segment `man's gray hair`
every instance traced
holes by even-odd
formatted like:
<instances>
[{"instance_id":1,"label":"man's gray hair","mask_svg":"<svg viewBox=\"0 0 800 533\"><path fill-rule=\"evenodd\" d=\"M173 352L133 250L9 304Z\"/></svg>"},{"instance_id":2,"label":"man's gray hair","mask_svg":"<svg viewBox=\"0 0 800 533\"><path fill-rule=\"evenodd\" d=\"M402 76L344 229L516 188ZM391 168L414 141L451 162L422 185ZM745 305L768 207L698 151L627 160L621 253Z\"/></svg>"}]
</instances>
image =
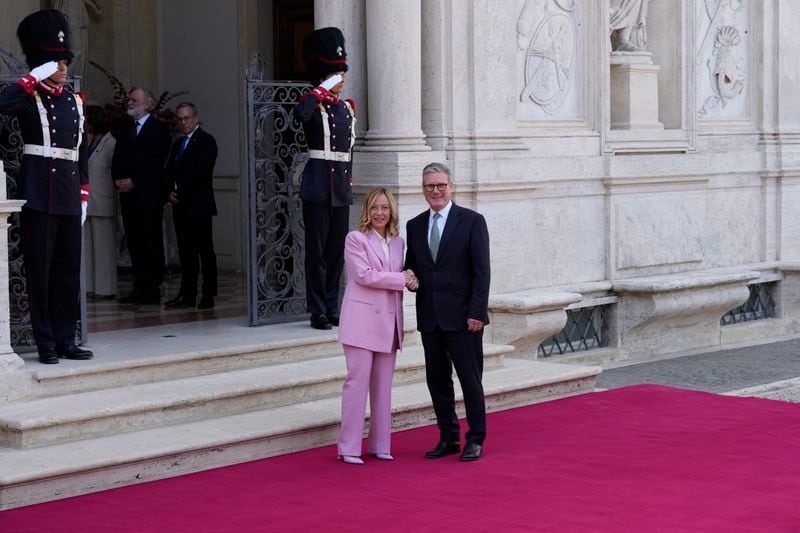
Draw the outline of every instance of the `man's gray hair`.
<instances>
[{"instance_id":1,"label":"man's gray hair","mask_svg":"<svg viewBox=\"0 0 800 533\"><path fill-rule=\"evenodd\" d=\"M192 103L187 101L186 101L179 103L176 108L176 112L182 108L188 108L193 116L197 116L198 114L198 110L195 104Z\"/></svg>"},{"instance_id":2,"label":"man's gray hair","mask_svg":"<svg viewBox=\"0 0 800 533\"><path fill-rule=\"evenodd\" d=\"M445 164L436 162L432 162L425 166L422 172L423 182L425 175L432 173L442 173L446 175L448 179L448 182L453 182L450 170Z\"/></svg>"},{"instance_id":3,"label":"man's gray hair","mask_svg":"<svg viewBox=\"0 0 800 533\"><path fill-rule=\"evenodd\" d=\"M156 99L154 93L149 89L142 87L134 87L131 89L131 93L137 90L142 91L145 101L149 104L149 111L153 111L155 107L156 103Z\"/></svg>"}]
</instances>

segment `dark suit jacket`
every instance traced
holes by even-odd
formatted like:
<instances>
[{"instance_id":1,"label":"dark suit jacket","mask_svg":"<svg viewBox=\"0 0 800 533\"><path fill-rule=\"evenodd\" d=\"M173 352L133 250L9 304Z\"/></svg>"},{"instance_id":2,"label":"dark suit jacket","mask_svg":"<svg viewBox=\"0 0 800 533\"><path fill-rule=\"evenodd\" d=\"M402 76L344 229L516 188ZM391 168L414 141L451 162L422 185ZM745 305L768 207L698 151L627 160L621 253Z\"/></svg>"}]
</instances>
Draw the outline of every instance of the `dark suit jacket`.
<instances>
[{"instance_id":1,"label":"dark suit jacket","mask_svg":"<svg viewBox=\"0 0 800 533\"><path fill-rule=\"evenodd\" d=\"M135 132L135 124L124 130L118 138L112 162L112 180L128 178L133 180L135 187L133 191L121 194L121 201L123 205L144 209L164 206L164 184L163 171L170 145L170 132L166 124L151 116L145 123L137 136Z\"/></svg>"},{"instance_id":2,"label":"dark suit jacket","mask_svg":"<svg viewBox=\"0 0 800 533\"><path fill-rule=\"evenodd\" d=\"M468 318L480 320L488 324L488 303L490 280L490 261L488 229L484 217L476 212L453 204L442 235L437 260L433 261L428 244L428 223L430 211L425 211L407 223L407 251L405 268L413 270L419 279L419 286L416 293L417 327L420 332L433 332L437 324L444 331L466 330Z\"/></svg>"},{"instance_id":3,"label":"dark suit jacket","mask_svg":"<svg viewBox=\"0 0 800 533\"><path fill-rule=\"evenodd\" d=\"M184 137L180 137L173 143L168 159L167 166L165 171L169 192L176 191L179 203L173 206L176 214L188 216L213 216L218 214L213 189L213 172L218 153L217 145L213 136L198 127L192 135L182 156L178 162L175 159Z\"/></svg>"}]
</instances>

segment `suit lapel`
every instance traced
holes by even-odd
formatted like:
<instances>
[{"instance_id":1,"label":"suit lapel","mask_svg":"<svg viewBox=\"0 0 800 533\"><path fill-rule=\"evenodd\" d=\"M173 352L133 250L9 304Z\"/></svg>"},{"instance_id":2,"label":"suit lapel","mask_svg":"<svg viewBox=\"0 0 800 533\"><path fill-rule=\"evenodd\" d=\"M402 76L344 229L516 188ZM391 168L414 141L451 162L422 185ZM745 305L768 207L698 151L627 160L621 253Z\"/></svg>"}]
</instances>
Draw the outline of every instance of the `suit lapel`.
<instances>
[{"instance_id":1,"label":"suit lapel","mask_svg":"<svg viewBox=\"0 0 800 533\"><path fill-rule=\"evenodd\" d=\"M390 242L390 271L398 271L402 269L402 264L404 259L403 254L403 241L399 236L395 236Z\"/></svg>"},{"instance_id":2,"label":"suit lapel","mask_svg":"<svg viewBox=\"0 0 800 533\"><path fill-rule=\"evenodd\" d=\"M202 135L200 128L197 128L191 136L183 153L180 160L176 164L179 168L186 161L192 146L197 142L200 135ZM176 154L182 141L182 137L178 140L178 144L176 148Z\"/></svg>"},{"instance_id":3,"label":"suit lapel","mask_svg":"<svg viewBox=\"0 0 800 533\"><path fill-rule=\"evenodd\" d=\"M453 204L448 215L444 230L440 240L440 243L437 256L437 260L442 257L447 246L457 228L461 218L461 212L457 205Z\"/></svg>"},{"instance_id":4,"label":"suit lapel","mask_svg":"<svg viewBox=\"0 0 800 533\"><path fill-rule=\"evenodd\" d=\"M370 230L368 236L368 240L371 247L373 251L377 256L383 269L386 270L385 257L383 249L380 243L380 238L375 230Z\"/></svg>"},{"instance_id":5,"label":"suit lapel","mask_svg":"<svg viewBox=\"0 0 800 533\"><path fill-rule=\"evenodd\" d=\"M103 136L95 147L88 159L91 160L94 158L97 153L102 152L104 146L107 142L109 134L107 133L103 135Z\"/></svg>"},{"instance_id":6,"label":"suit lapel","mask_svg":"<svg viewBox=\"0 0 800 533\"><path fill-rule=\"evenodd\" d=\"M419 223L416 225L415 232L416 241L422 244L426 258L432 265L434 261L430 250L428 238L428 227L430 220L430 210L427 210L419 215Z\"/></svg>"}]
</instances>

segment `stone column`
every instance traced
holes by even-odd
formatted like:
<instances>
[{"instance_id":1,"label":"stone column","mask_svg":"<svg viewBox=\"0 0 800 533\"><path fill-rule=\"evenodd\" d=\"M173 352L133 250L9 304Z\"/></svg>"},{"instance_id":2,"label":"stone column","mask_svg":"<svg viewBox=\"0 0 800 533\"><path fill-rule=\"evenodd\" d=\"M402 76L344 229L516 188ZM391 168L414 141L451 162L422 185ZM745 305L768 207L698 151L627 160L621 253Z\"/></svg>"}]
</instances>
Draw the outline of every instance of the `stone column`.
<instances>
[{"instance_id":1,"label":"stone column","mask_svg":"<svg viewBox=\"0 0 800 533\"><path fill-rule=\"evenodd\" d=\"M9 324L10 320L8 270L8 219L9 215L20 210L25 201L13 200L6 200L6 178L2 162L0 160L0 403L20 397L25 394L24 387L29 384L29 379L20 377L19 374L24 366L24 362L19 356L15 354L10 345L10 333Z\"/></svg>"},{"instance_id":2,"label":"stone column","mask_svg":"<svg viewBox=\"0 0 800 533\"><path fill-rule=\"evenodd\" d=\"M362 140L368 127L367 63L366 9L365 0L315 0L314 5L315 28L338 27L344 34L347 54L348 70L346 77L344 92L344 97L353 99L356 103L356 131L357 139Z\"/></svg>"},{"instance_id":3,"label":"stone column","mask_svg":"<svg viewBox=\"0 0 800 533\"><path fill-rule=\"evenodd\" d=\"M367 75L369 94L369 128L365 138L366 148L381 151L429 151L424 141L421 125L421 0L408 0L403 2L368 2L366 6L367 35Z\"/></svg>"}]
</instances>

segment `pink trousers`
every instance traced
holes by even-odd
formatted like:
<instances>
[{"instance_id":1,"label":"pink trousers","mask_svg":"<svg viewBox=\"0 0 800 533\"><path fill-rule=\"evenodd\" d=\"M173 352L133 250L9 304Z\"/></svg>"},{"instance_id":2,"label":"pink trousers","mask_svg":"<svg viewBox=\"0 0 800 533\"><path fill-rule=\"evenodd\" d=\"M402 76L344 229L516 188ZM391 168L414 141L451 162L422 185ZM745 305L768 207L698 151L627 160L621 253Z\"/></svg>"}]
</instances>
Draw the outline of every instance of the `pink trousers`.
<instances>
[{"instance_id":1,"label":"pink trousers","mask_svg":"<svg viewBox=\"0 0 800 533\"><path fill-rule=\"evenodd\" d=\"M342 424L338 442L338 453L342 455L361 456L361 445L364 432L366 404L368 394L370 401L370 419L368 439L368 452L373 454L382 453L390 454L391 424L391 402L392 380L396 357L396 351L389 353L380 353L343 344L347 368L347 374L342 391Z\"/></svg>"}]
</instances>

